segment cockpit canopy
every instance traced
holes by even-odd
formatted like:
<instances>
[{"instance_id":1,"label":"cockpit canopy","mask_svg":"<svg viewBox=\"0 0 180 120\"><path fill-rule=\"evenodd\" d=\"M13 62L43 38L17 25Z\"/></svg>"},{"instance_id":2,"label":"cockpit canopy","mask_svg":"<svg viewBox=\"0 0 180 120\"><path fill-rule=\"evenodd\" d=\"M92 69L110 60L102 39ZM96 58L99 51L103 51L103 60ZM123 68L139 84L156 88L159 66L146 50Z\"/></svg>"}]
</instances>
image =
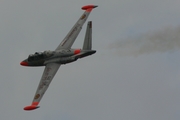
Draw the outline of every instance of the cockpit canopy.
<instances>
[{"instance_id":1,"label":"cockpit canopy","mask_svg":"<svg viewBox=\"0 0 180 120\"><path fill-rule=\"evenodd\" d=\"M31 61L44 59L49 57L53 55L54 53L54 51L53 51L47 50L49 51L39 52L35 52L35 54L30 54L28 57L28 61Z\"/></svg>"}]
</instances>

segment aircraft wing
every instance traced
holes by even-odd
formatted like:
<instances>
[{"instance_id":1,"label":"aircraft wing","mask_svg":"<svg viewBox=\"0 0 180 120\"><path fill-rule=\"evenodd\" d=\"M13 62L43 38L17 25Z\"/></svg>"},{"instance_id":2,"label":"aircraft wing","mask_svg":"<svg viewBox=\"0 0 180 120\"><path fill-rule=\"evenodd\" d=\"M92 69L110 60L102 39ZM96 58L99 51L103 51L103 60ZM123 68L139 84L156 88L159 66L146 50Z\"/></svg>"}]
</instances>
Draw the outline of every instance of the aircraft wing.
<instances>
[{"instance_id":1,"label":"aircraft wing","mask_svg":"<svg viewBox=\"0 0 180 120\"><path fill-rule=\"evenodd\" d=\"M45 68L42 76L38 87L33 100L31 105L29 106L27 106L23 109L26 110L33 110L39 107L38 105L41 99L46 91L52 80L58 70L60 66L60 64L54 63L50 63L48 64L47 64Z\"/></svg>"},{"instance_id":2,"label":"aircraft wing","mask_svg":"<svg viewBox=\"0 0 180 120\"><path fill-rule=\"evenodd\" d=\"M82 27L87 19L89 15L93 8L94 8L98 7L94 5L89 5L82 7L83 11L84 9L85 11L79 19L75 24L70 31L63 40L60 44L56 49L57 50L65 48L66 49L71 48L71 47L73 44L75 40L80 32L82 28Z\"/></svg>"}]
</instances>

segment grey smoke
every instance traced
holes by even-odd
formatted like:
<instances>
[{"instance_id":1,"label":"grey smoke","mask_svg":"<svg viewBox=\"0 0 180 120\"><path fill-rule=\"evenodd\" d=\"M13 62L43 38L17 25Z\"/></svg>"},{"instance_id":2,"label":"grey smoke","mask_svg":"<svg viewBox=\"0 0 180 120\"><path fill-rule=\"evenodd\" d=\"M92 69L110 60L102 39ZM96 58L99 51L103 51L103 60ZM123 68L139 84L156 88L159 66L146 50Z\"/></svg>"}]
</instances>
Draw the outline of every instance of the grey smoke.
<instances>
[{"instance_id":1,"label":"grey smoke","mask_svg":"<svg viewBox=\"0 0 180 120\"><path fill-rule=\"evenodd\" d=\"M136 56L138 55L151 53L156 52L164 52L176 50L180 48L180 27L175 28L169 27L167 28L165 28L165 29L153 32L150 32L146 34L144 34L134 38L130 38L119 41L116 42L110 45L109 44L109 48L114 50L118 52L118 54L123 55L132 55Z\"/></svg>"}]
</instances>

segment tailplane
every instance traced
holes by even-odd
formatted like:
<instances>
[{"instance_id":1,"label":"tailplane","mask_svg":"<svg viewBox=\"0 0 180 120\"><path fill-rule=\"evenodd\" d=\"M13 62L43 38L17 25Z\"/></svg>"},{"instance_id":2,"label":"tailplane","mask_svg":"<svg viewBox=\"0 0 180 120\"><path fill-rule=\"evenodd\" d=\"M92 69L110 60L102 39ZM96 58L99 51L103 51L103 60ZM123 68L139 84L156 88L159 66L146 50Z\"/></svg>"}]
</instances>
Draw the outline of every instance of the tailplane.
<instances>
[{"instance_id":1,"label":"tailplane","mask_svg":"<svg viewBox=\"0 0 180 120\"><path fill-rule=\"evenodd\" d=\"M85 37L84 39L83 50L91 50L92 48L92 21L88 21L87 26Z\"/></svg>"}]
</instances>

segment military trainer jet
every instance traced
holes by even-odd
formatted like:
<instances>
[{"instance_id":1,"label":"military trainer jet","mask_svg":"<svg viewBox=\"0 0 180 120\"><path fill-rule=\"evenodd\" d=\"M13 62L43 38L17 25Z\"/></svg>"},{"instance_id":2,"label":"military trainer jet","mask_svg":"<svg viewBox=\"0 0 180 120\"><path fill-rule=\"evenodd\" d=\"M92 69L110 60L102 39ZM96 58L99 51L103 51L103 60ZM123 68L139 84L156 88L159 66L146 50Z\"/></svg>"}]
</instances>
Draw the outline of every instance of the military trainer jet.
<instances>
[{"instance_id":1,"label":"military trainer jet","mask_svg":"<svg viewBox=\"0 0 180 120\"><path fill-rule=\"evenodd\" d=\"M61 64L65 64L73 62L80 58L82 58L93 54L97 52L96 51L91 49L92 47L92 23L90 20L87 24L87 27L84 41L83 48L81 49L72 49L71 47L73 44L76 38L80 32L82 28L83 25L87 19L92 10L98 6L92 5L87 5L82 7L82 9L85 10L85 11L79 19L75 24L67 35L55 50L53 51L35 52L35 54L30 54L27 59L23 60L20 64L20 65L25 66L37 67L38 66L45 66L45 68L38 87L34 97L31 105L29 106L24 107L24 110L33 110L39 108L39 106L38 105L43 96L51 82L56 73L61 65Z\"/></svg>"}]
</instances>

